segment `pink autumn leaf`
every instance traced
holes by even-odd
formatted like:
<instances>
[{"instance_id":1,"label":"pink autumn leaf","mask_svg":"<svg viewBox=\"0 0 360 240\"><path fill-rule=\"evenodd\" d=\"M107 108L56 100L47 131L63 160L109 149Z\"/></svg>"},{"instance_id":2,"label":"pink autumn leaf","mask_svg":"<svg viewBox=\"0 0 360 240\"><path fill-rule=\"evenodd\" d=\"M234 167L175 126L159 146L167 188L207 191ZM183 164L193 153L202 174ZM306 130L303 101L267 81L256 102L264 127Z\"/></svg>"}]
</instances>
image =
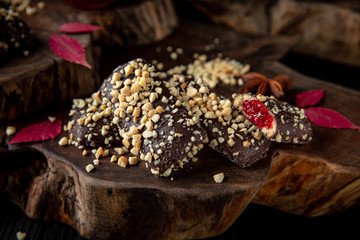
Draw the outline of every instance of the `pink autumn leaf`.
<instances>
[{"instance_id":1,"label":"pink autumn leaf","mask_svg":"<svg viewBox=\"0 0 360 240\"><path fill-rule=\"evenodd\" d=\"M320 107L311 107L309 108L305 108L305 113L306 115L309 119L311 121L315 124L322 127L333 128L341 129L342 128L352 129L356 129L360 130L360 127L354 124L348 119L336 111L335 111L331 109Z\"/></svg>"},{"instance_id":2,"label":"pink autumn leaf","mask_svg":"<svg viewBox=\"0 0 360 240\"><path fill-rule=\"evenodd\" d=\"M67 23L60 26L59 31L59 32L66 33L83 33L95 31L104 29L102 27L94 25L86 24L75 22L70 22L72 23Z\"/></svg>"},{"instance_id":3,"label":"pink autumn leaf","mask_svg":"<svg viewBox=\"0 0 360 240\"><path fill-rule=\"evenodd\" d=\"M321 101L324 95L325 90L310 90L312 91L307 91L297 94L295 99L297 107L304 107L311 106L315 105Z\"/></svg>"},{"instance_id":4,"label":"pink autumn leaf","mask_svg":"<svg viewBox=\"0 0 360 240\"><path fill-rule=\"evenodd\" d=\"M53 122L49 121L40 122L24 128L19 131L8 144L18 143L23 142L35 142L44 141L49 139L53 139L59 135L61 133L62 129L62 125L61 120L57 120Z\"/></svg>"},{"instance_id":5,"label":"pink autumn leaf","mask_svg":"<svg viewBox=\"0 0 360 240\"><path fill-rule=\"evenodd\" d=\"M85 52L84 48L80 42L68 36L60 35L56 34L52 34L52 35L49 40L49 45L51 49L55 54L64 59L68 61L83 65L84 66L90 69L92 68L86 60L85 57Z\"/></svg>"}]
</instances>

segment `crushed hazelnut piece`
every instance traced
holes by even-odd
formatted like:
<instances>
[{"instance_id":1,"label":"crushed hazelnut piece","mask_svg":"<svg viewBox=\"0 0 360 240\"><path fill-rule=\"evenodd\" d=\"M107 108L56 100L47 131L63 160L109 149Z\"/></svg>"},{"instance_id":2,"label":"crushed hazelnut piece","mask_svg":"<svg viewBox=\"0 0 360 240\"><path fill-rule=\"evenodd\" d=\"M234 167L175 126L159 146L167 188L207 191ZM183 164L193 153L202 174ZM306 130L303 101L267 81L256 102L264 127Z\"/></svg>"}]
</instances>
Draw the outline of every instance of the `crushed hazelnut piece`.
<instances>
[{"instance_id":1,"label":"crushed hazelnut piece","mask_svg":"<svg viewBox=\"0 0 360 240\"><path fill-rule=\"evenodd\" d=\"M13 126L8 126L6 129L6 134L7 136L11 136L15 134L16 132L16 128Z\"/></svg>"},{"instance_id":2,"label":"crushed hazelnut piece","mask_svg":"<svg viewBox=\"0 0 360 240\"><path fill-rule=\"evenodd\" d=\"M219 173L214 175L213 174L214 181L217 183L222 183L224 179L224 173Z\"/></svg>"},{"instance_id":3,"label":"crushed hazelnut piece","mask_svg":"<svg viewBox=\"0 0 360 240\"><path fill-rule=\"evenodd\" d=\"M125 156L121 156L118 160L118 165L124 168L126 168L128 164L128 160Z\"/></svg>"},{"instance_id":4,"label":"crushed hazelnut piece","mask_svg":"<svg viewBox=\"0 0 360 240\"><path fill-rule=\"evenodd\" d=\"M89 163L86 167L86 171L89 172L90 172L95 168L94 165L90 164Z\"/></svg>"},{"instance_id":5,"label":"crushed hazelnut piece","mask_svg":"<svg viewBox=\"0 0 360 240\"><path fill-rule=\"evenodd\" d=\"M26 233L24 232L18 231L16 234L17 240L24 240L26 237Z\"/></svg>"},{"instance_id":6,"label":"crushed hazelnut piece","mask_svg":"<svg viewBox=\"0 0 360 240\"><path fill-rule=\"evenodd\" d=\"M96 152L95 155L96 158L98 159L104 152L103 148L101 147L99 147Z\"/></svg>"},{"instance_id":7,"label":"crushed hazelnut piece","mask_svg":"<svg viewBox=\"0 0 360 240\"><path fill-rule=\"evenodd\" d=\"M138 163L138 158L136 157L129 157L129 163L130 165L134 165Z\"/></svg>"},{"instance_id":8,"label":"crushed hazelnut piece","mask_svg":"<svg viewBox=\"0 0 360 240\"><path fill-rule=\"evenodd\" d=\"M56 117L49 116L48 119L50 122L55 122L56 121Z\"/></svg>"},{"instance_id":9,"label":"crushed hazelnut piece","mask_svg":"<svg viewBox=\"0 0 360 240\"><path fill-rule=\"evenodd\" d=\"M61 146L64 146L68 144L68 138L67 137L63 137L59 140L58 144Z\"/></svg>"},{"instance_id":10,"label":"crushed hazelnut piece","mask_svg":"<svg viewBox=\"0 0 360 240\"><path fill-rule=\"evenodd\" d=\"M243 145L244 147L248 147L252 144L248 141L243 141Z\"/></svg>"}]
</instances>

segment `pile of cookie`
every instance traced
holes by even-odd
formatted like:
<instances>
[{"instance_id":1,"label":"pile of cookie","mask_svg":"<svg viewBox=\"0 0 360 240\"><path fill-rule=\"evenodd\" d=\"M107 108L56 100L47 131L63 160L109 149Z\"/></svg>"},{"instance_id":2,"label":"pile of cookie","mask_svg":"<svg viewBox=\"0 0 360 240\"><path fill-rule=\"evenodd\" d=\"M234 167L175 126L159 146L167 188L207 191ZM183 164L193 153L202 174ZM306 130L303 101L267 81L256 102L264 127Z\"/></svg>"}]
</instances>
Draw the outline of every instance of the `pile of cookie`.
<instances>
[{"instance_id":1,"label":"pile of cookie","mask_svg":"<svg viewBox=\"0 0 360 240\"><path fill-rule=\"evenodd\" d=\"M95 158L94 164L98 164L100 158L109 156L111 162L116 162L123 167L145 161L145 165L155 175L167 177L188 163L198 161L197 154L206 144L225 157L241 167L248 167L266 156L272 141L300 144L308 143L312 137L311 126L303 111L273 97L244 93L234 94L231 100L215 93L201 77L193 77L192 75L164 74L141 58L128 62L116 68L102 84L98 92L93 93L91 97L84 99L74 99L72 108L69 113L71 118L64 128L68 133L63 145L73 145L83 151L83 155L93 154ZM93 164L89 164L86 171L90 171L94 168Z\"/></svg>"}]
</instances>

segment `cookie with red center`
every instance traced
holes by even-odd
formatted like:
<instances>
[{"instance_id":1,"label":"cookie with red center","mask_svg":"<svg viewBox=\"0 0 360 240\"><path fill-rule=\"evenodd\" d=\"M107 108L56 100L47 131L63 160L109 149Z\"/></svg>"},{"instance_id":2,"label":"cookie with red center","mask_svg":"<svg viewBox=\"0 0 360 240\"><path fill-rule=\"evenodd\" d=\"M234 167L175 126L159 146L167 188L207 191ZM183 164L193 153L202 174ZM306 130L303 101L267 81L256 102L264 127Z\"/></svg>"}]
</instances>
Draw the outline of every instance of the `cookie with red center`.
<instances>
[{"instance_id":1,"label":"cookie with red center","mask_svg":"<svg viewBox=\"0 0 360 240\"><path fill-rule=\"evenodd\" d=\"M312 131L311 124L305 115L304 110L297 107L295 107L288 103L277 99L273 96L269 97L261 95L243 94L235 94L233 97L233 105L246 116L249 121L253 122L256 126L260 128L262 134L269 140L279 142L285 143L306 144L312 140Z\"/></svg>"}]
</instances>

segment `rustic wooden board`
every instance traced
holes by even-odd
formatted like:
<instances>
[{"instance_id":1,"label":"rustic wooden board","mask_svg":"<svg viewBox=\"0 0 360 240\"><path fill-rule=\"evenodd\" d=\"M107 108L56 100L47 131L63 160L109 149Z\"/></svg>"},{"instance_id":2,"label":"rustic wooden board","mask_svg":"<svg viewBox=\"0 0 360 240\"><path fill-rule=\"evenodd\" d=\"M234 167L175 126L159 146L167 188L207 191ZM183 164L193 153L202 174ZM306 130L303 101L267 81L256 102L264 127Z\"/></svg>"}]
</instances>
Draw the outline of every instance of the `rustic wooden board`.
<instances>
[{"instance_id":1,"label":"rustic wooden board","mask_svg":"<svg viewBox=\"0 0 360 240\"><path fill-rule=\"evenodd\" d=\"M110 8L86 10L76 8L59 0L46 1L45 8L37 10L36 14L29 16L24 15L20 18L26 22L34 34L35 41L34 48L30 50L30 56L24 57L9 58L0 63L0 119L12 119L16 117L53 103L69 100L75 97L83 97L95 91L101 83L99 76L99 66L98 62L99 48L95 48L94 42L122 46L147 44L162 39L172 33L178 24L177 16L172 1L166 0L140 1L137 5L121 4L115 5ZM102 26L104 30L92 33L78 34L67 34L80 41L85 48L87 61L93 68L89 69L80 65L70 63L55 55L50 49L48 44L51 34L56 33L61 25L70 22L78 22ZM36 1L32 2L36 6Z\"/></svg>"},{"instance_id":2,"label":"rustic wooden board","mask_svg":"<svg viewBox=\"0 0 360 240\"><path fill-rule=\"evenodd\" d=\"M360 49L358 44L359 40L359 25L360 19L358 2L349 0L341 1L328 1L320 0L314 1L274 0L253 1L249 0L239 1L226 1L188 0L192 5L214 23L225 25L239 32L246 32L252 34L266 34L286 36L295 40L295 44L291 51L337 63L353 66L360 67Z\"/></svg>"},{"instance_id":3,"label":"rustic wooden board","mask_svg":"<svg viewBox=\"0 0 360 240\"><path fill-rule=\"evenodd\" d=\"M37 144L14 146L13 151L21 148L25 153L4 153L1 157L11 165L0 174L2 177L0 189L6 196L18 205L31 217L65 222L78 230L80 234L88 238L118 238L120 233L123 238L142 238L147 237L163 239L179 239L211 237L222 233L234 222L260 188L270 170L270 151L268 157L249 169L241 169L210 149L203 150L197 162L176 173L173 180L155 177L142 165L127 169L123 169L105 159L93 173L86 173L85 166L93 160L83 156L74 147L62 148L58 146L57 140ZM277 43L280 39L252 37L238 37L231 32L223 40L228 52L236 48L238 52L249 56ZM198 35L196 30L189 31L185 26L178 33L181 38L186 37L188 42L180 41L188 54L196 49L202 52L205 41L211 43L215 36ZM45 110L35 114L36 119L28 117L12 122L18 129L31 123L46 119L49 115L61 117L64 121L70 106L52 111ZM123 60L119 56L130 58L144 56L137 52L151 47L147 46L125 55L117 53L116 63L121 64ZM221 184L216 184L212 178L215 173L225 172L225 181ZM161 43L163 50L169 45L176 45L176 35ZM27 155L26 146L43 154L33 153ZM21 167L28 155L32 157L26 165L25 170ZM286 47L278 45L280 49L275 53L285 52ZM169 53L162 51L159 55L167 59ZM176 64L180 62L167 60L167 63ZM104 66L108 66L107 62L100 60ZM245 46L249 48L245 51L240 50ZM185 55L178 60L185 61ZM186 49L187 44L194 49ZM191 40L198 44L190 44ZM197 40L194 36L200 36ZM28 184L24 184L24 178ZM155 52L146 51L150 54ZM202 27L201 23L197 28Z\"/></svg>"},{"instance_id":4,"label":"rustic wooden board","mask_svg":"<svg viewBox=\"0 0 360 240\"><path fill-rule=\"evenodd\" d=\"M219 154L208 148L201 151L198 162L189 164L174 174L174 179L157 177L150 173L143 163L124 169L110 162L110 157L104 158L94 172L88 173L85 169L86 165L92 162L93 158L84 156L74 147L60 147L57 142L61 136L53 141L33 144L18 144L9 146L10 152L0 155L3 161L8 163L0 172L0 188L1 192L23 209L29 217L65 222L72 226L83 236L90 239L117 239L121 237L125 239L183 239L211 237L222 233L233 223L249 203L261 186L269 171L271 155L254 166L248 169L242 169L223 158ZM26 117L14 123L19 129L23 126L47 117L47 113L65 120L69 105L65 108L44 112L33 118ZM213 175L221 172L225 173L225 181L221 184L214 183Z\"/></svg>"},{"instance_id":5,"label":"rustic wooden board","mask_svg":"<svg viewBox=\"0 0 360 240\"><path fill-rule=\"evenodd\" d=\"M99 75L96 72L95 61L92 47L90 34L86 34L72 35L84 46L86 54L87 60L94 69L89 69L77 64L70 63L55 55L50 49L48 44L51 34L57 32L58 27L66 21L65 12L60 16L52 11L53 6L49 3L46 9L40 10L37 14L23 19L34 32L34 48L30 50L30 56L12 57L8 55L8 60L0 63L0 120L11 119L17 117L41 107L54 103L72 99L77 96L84 96L94 91L100 83ZM57 9L61 12L61 7Z\"/></svg>"},{"instance_id":6,"label":"rustic wooden board","mask_svg":"<svg viewBox=\"0 0 360 240\"><path fill-rule=\"evenodd\" d=\"M268 178L253 201L262 204L280 209L293 214L311 217L335 213L348 209L359 204L360 200L359 182L360 172L360 132L356 130L340 129L330 129L319 127L313 125L314 137L311 144L302 146L282 145L277 147L279 155L273 159L270 173ZM360 102L360 92L326 82L304 76L276 62L271 63L260 64L259 68L264 74L272 75L281 72L292 76L295 80L292 92L287 98L294 100L294 93L314 89L325 89L325 99L319 105L338 111L360 126L360 112L358 111Z\"/></svg>"},{"instance_id":7,"label":"rustic wooden board","mask_svg":"<svg viewBox=\"0 0 360 240\"><path fill-rule=\"evenodd\" d=\"M27 145L32 149L43 154L33 153L29 154L24 146L20 147L27 153L9 153L5 146L0 155L8 165L0 174L0 190L10 199L19 205L31 217L61 221L71 225L87 238L131 238L148 236L167 239L200 238L214 236L226 230L254 197L255 202L300 215L311 216L333 213L357 205L359 196L355 188L359 174L360 141L359 132L352 130L331 130L314 127L315 136L313 143L304 146L292 145L273 145L273 149L277 149L279 153L272 161L269 178L266 179L270 166L270 160L266 159L253 167L246 169L240 169L208 149L201 151L200 161L176 173L174 180L158 178L148 173L142 165L123 169L104 159L94 173L87 173L83 168L93 160L84 157L72 147L61 148L56 144L58 140ZM280 73L284 73L294 77L294 89L286 96L291 100L296 92L308 89L321 88L326 90L326 97L322 105L338 110L359 125L359 113L355 111L359 103L359 93L348 89L303 76L275 61L286 53L290 43L283 38L247 36L203 24L185 21L175 34L162 42L140 48L115 49L105 50L100 62L108 68L108 73L116 66L126 61L139 56L149 60L156 59L164 62L167 67L190 61L193 52L212 54L220 53L253 65L253 70L271 76ZM176 61L170 60L169 55L166 51L167 46L180 47L185 51ZM66 108L61 111L57 108L55 112L45 111L37 116L38 120L49 115L65 116ZM224 171L226 178L221 185L213 183L212 174ZM10 123L19 127L30 124L26 117ZM204 45L211 45L216 37L220 38L221 44L213 46L209 52L204 49ZM34 157L31 161L21 167L29 156ZM159 46L163 50L159 53L155 51Z\"/></svg>"},{"instance_id":8,"label":"rustic wooden board","mask_svg":"<svg viewBox=\"0 0 360 240\"><path fill-rule=\"evenodd\" d=\"M273 160L269 177L253 200L254 202L276 208L293 214L310 217L335 213L352 207L359 204L358 178L360 174L360 132L355 130L343 130L322 128L313 125L315 136L313 142L307 145L281 145L275 146L279 154ZM294 82L292 90L287 93L286 100L293 104L296 94L305 90L324 89L326 93L321 105L338 111L350 119L356 124L360 125L360 113L357 109L360 103L360 93L356 91L327 82L305 76L285 66L277 61L289 50L292 43L284 38L268 37L264 38L252 37L213 27L199 26L194 23L188 23L179 29L177 35L167 39L163 45L152 45L145 48L130 49L123 54L122 60L126 61L137 56L143 56L147 59L155 59L165 63L165 68L191 61L191 57L194 52L206 54L210 56L220 52L229 57L251 64L253 70L271 77L281 74L286 74L292 77ZM185 54L175 61L170 59L170 54L166 52L166 46L179 47L184 49ZM234 89L224 88L218 91L229 97ZM109 62L108 58L113 58L120 55L115 51L103 57ZM219 38L222 44L216 45L212 44L214 38ZM214 47L209 51L204 50L205 45ZM163 47L160 53L155 51L158 46ZM193 28L186 28L190 24Z\"/></svg>"}]
</instances>

